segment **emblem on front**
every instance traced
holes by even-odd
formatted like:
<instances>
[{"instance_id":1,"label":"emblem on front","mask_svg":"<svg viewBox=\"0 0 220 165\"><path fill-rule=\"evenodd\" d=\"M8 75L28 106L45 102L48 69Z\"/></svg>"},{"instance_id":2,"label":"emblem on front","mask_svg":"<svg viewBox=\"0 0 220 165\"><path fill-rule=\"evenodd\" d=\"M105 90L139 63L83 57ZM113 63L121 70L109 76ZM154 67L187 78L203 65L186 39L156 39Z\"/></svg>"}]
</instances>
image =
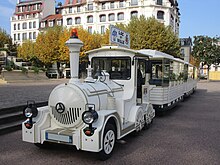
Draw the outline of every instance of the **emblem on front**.
<instances>
[{"instance_id":1,"label":"emblem on front","mask_svg":"<svg viewBox=\"0 0 220 165\"><path fill-rule=\"evenodd\" d=\"M57 103L55 107L56 111L59 113L63 113L65 111L65 107L63 103Z\"/></svg>"}]
</instances>

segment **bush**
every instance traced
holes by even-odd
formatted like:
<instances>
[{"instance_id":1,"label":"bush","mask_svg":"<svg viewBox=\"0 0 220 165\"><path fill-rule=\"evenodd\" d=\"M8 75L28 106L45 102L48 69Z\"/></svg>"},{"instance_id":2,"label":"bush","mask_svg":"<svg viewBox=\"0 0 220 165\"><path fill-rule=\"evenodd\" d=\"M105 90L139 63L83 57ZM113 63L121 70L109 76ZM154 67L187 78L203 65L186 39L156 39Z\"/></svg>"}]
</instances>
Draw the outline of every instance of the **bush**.
<instances>
[{"instance_id":1,"label":"bush","mask_svg":"<svg viewBox=\"0 0 220 165\"><path fill-rule=\"evenodd\" d=\"M7 66L4 68L8 71L12 71L12 67L11 66Z\"/></svg>"},{"instance_id":2,"label":"bush","mask_svg":"<svg viewBox=\"0 0 220 165\"><path fill-rule=\"evenodd\" d=\"M24 67L22 67L22 73L27 74L28 73L28 69L27 69Z\"/></svg>"},{"instance_id":3,"label":"bush","mask_svg":"<svg viewBox=\"0 0 220 165\"><path fill-rule=\"evenodd\" d=\"M32 68L34 72L34 73L38 74L40 70L40 68L36 67L32 67Z\"/></svg>"}]
</instances>

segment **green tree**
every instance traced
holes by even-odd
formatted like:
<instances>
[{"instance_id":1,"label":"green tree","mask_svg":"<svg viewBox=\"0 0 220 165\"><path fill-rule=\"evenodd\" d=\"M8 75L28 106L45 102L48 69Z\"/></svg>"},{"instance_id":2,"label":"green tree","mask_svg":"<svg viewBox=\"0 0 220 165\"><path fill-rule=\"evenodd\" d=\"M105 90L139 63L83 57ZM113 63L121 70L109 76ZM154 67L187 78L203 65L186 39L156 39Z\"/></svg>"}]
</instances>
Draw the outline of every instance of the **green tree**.
<instances>
[{"instance_id":1,"label":"green tree","mask_svg":"<svg viewBox=\"0 0 220 165\"><path fill-rule=\"evenodd\" d=\"M6 49L9 53L14 52L18 51L17 50L17 45L12 43L12 39L8 33L7 35L7 33L4 29L0 28L0 48L4 48L4 45L7 44L8 48Z\"/></svg>"},{"instance_id":2,"label":"green tree","mask_svg":"<svg viewBox=\"0 0 220 165\"><path fill-rule=\"evenodd\" d=\"M138 18L139 17L133 17L130 22L126 25L122 24L117 24L116 26L130 33L130 40L131 48L134 49L152 49L164 52L172 55L176 57L180 57L180 46L178 36L174 34L174 33L171 28L172 27L166 26L162 23L158 22L155 18L150 18L146 19L143 15Z\"/></svg>"},{"instance_id":3,"label":"green tree","mask_svg":"<svg viewBox=\"0 0 220 165\"><path fill-rule=\"evenodd\" d=\"M200 61L203 65L207 65L208 67L208 76L209 78L209 73L210 67L212 64L217 65L220 63L220 53L219 38L217 37L211 38L213 37L205 36L194 36L194 38L192 56Z\"/></svg>"},{"instance_id":4,"label":"green tree","mask_svg":"<svg viewBox=\"0 0 220 165\"><path fill-rule=\"evenodd\" d=\"M9 44L10 40L9 42L10 38L10 37L4 29L0 28L0 48L3 48L5 44Z\"/></svg>"}]
</instances>

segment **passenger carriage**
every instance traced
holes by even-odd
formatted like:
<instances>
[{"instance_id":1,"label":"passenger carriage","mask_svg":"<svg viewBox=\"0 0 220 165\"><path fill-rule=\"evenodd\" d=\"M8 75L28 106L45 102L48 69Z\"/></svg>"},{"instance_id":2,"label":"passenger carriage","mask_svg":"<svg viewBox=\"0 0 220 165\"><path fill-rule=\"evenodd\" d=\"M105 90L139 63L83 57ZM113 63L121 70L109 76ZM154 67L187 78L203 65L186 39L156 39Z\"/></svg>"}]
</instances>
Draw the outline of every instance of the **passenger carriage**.
<instances>
[{"instance_id":1,"label":"passenger carriage","mask_svg":"<svg viewBox=\"0 0 220 165\"><path fill-rule=\"evenodd\" d=\"M148 101L153 105L156 111L164 111L173 107L177 103L182 100L184 96L189 96L196 88L197 81L196 68L180 59L174 57L168 54L160 52L155 50L146 49L144 50L139 50L139 52L147 54L151 56L149 66L150 69L149 74L149 84L151 85L151 89L149 91Z\"/></svg>"}]
</instances>

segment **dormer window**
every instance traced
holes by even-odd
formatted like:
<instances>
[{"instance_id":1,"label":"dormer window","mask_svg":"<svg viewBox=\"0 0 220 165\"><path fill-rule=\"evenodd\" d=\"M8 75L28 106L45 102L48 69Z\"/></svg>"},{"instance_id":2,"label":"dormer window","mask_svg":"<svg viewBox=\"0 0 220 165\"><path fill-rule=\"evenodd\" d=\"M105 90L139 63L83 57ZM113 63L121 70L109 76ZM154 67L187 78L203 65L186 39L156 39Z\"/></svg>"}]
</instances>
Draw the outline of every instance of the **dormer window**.
<instances>
[{"instance_id":1,"label":"dormer window","mask_svg":"<svg viewBox=\"0 0 220 165\"><path fill-rule=\"evenodd\" d=\"M102 9L106 9L106 3L102 3Z\"/></svg>"},{"instance_id":2,"label":"dormer window","mask_svg":"<svg viewBox=\"0 0 220 165\"><path fill-rule=\"evenodd\" d=\"M22 12L25 12L26 7L24 5L22 8Z\"/></svg>"},{"instance_id":3,"label":"dormer window","mask_svg":"<svg viewBox=\"0 0 220 165\"><path fill-rule=\"evenodd\" d=\"M120 1L119 4L120 9L121 8L124 7L124 1Z\"/></svg>"},{"instance_id":4,"label":"dormer window","mask_svg":"<svg viewBox=\"0 0 220 165\"><path fill-rule=\"evenodd\" d=\"M50 20L48 25L49 27L53 27L53 22L54 21Z\"/></svg>"},{"instance_id":5,"label":"dormer window","mask_svg":"<svg viewBox=\"0 0 220 165\"><path fill-rule=\"evenodd\" d=\"M41 6L41 4L37 4L37 10L40 10Z\"/></svg>"},{"instance_id":6,"label":"dormer window","mask_svg":"<svg viewBox=\"0 0 220 165\"><path fill-rule=\"evenodd\" d=\"M28 6L27 7L27 11L30 11L31 7L30 5Z\"/></svg>"},{"instance_id":7,"label":"dormer window","mask_svg":"<svg viewBox=\"0 0 220 165\"><path fill-rule=\"evenodd\" d=\"M93 4L88 4L88 9L89 11L93 10Z\"/></svg>"},{"instance_id":8,"label":"dormer window","mask_svg":"<svg viewBox=\"0 0 220 165\"><path fill-rule=\"evenodd\" d=\"M77 6L77 12L78 12L82 11L80 10L80 6Z\"/></svg>"},{"instance_id":9,"label":"dormer window","mask_svg":"<svg viewBox=\"0 0 220 165\"><path fill-rule=\"evenodd\" d=\"M131 6L139 5L138 4L138 0L131 0Z\"/></svg>"},{"instance_id":10,"label":"dormer window","mask_svg":"<svg viewBox=\"0 0 220 165\"><path fill-rule=\"evenodd\" d=\"M61 20L57 20L57 25L60 26L62 25L62 21Z\"/></svg>"},{"instance_id":11,"label":"dormer window","mask_svg":"<svg viewBox=\"0 0 220 165\"><path fill-rule=\"evenodd\" d=\"M45 22L41 22L41 28L44 28L45 26Z\"/></svg>"},{"instance_id":12,"label":"dormer window","mask_svg":"<svg viewBox=\"0 0 220 165\"><path fill-rule=\"evenodd\" d=\"M69 13L72 13L72 7L69 7Z\"/></svg>"},{"instance_id":13,"label":"dormer window","mask_svg":"<svg viewBox=\"0 0 220 165\"><path fill-rule=\"evenodd\" d=\"M162 5L163 4L163 0L157 0L156 4L158 5Z\"/></svg>"},{"instance_id":14,"label":"dormer window","mask_svg":"<svg viewBox=\"0 0 220 165\"><path fill-rule=\"evenodd\" d=\"M19 7L18 8L18 12L21 12L21 9L23 8Z\"/></svg>"},{"instance_id":15,"label":"dormer window","mask_svg":"<svg viewBox=\"0 0 220 165\"><path fill-rule=\"evenodd\" d=\"M36 5L33 5L33 10L36 10Z\"/></svg>"},{"instance_id":16,"label":"dormer window","mask_svg":"<svg viewBox=\"0 0 220 165\"><path fill-rule=\"evenodd\" d=\"M110 2L110 8L113 9L114 7L114 2Z\"/></svg>"}]
</instances>

